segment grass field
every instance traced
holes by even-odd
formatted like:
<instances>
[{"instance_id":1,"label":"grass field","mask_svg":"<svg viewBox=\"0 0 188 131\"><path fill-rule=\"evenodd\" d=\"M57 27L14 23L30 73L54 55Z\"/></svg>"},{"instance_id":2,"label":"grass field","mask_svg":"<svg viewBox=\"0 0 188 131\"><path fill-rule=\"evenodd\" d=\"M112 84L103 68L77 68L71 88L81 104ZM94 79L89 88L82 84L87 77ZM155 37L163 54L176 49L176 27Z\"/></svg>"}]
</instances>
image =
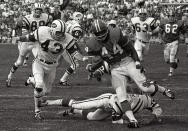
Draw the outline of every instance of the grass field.
<instances>
[{"instance_id":1,"label":"grass field","mask_svg":"<svg viewBox=\"0 0 188 131\"><path fill-rule=\"evenodd\" d=\"M163 60L163 47L160 45L152 45L150 51L149 55L145 59L145 65L147 72L147 77L151 79L156 80L158 83L171 89L176 93L176 100L171 100L160 94L156 94L155 98L160 105L163 109L163 123L143 124L141 122L141 127L137 129L129 129L124 125L115 125L111 124L111 120L101 121L88 121L83 119L76 116L72 117L62 117L56 113L66 108L60 107L45 107L42 109L43 113L42 113L45 119L42 121L36 121L33 117L34 115L33 90L31 87L24 87L24 83L27 78L31 72L31 66L32 60L30 60L29 66L18 69L13 80L11 88L6 88L6 83L7 75L9 71L11 66L16 59L18 54L17 47L12 45L0 45L0 61L1 59L0 66L0 131L123 131L127 130L152 131L188 131L188 109L187 111L188 103L188 59L185 55L185 45L180 46L178 55L180 59L179 67L176 71L176 75L170 78L168 76L168 67ZM55 99L63 97L84 98L94 97L107 92L113 92L113 90L110 86L110 81L108 76L103 78L102 83L95 80L87 80L87 73L84 69L86 63L82 63L76 74L73 75L70 80L71 82L71 86L62 88L58 85L58 81L64 70L67 66L66 62L64 67L58 69L57 74L56 80L52 92L49 96L50 99ZM147 112L142 112L136 115L139 121L146 120L150 118L150 114Z\"/></svg>"}]
</instances>

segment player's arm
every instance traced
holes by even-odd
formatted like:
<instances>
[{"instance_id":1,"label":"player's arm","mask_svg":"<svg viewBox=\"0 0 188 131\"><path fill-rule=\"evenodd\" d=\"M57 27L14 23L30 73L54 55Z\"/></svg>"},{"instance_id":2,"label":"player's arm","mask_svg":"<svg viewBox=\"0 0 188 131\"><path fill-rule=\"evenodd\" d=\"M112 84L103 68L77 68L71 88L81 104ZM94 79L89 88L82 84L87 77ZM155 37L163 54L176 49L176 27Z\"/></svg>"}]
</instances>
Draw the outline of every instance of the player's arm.
<instances>
[{"instance_id":1,"label":"player's arm","mask_svg":"<svg viewBox=\"0 0 188 131\"><path fill-rule=\"evenodd\" d=\"M38 29L33 32L29 34L21 36L15 37L13 37L12 42L14 44L15 44L19 41L24 42L34 42L38 41L38 35L39 37L38 33Z\"/></svg>"},{"instance_id":2,"label":"player's arm","mask_svg":"<svg viewBox=\"0 0 188 131\"><path fill-rule=\"evenodd\" d=\"M87 56L84 56L81 54L79 49L80 49L77 42L76 43L75 39L72 39L69 44L66 48L66 49L71 56L81 61L85 61L89 59L88 58Z\"/></svg>"},{"instance_id":3,"label":"player's arm","mask_svg":"<svg viewBox=\"0 0 188 131\"><path fill-rule=\"evenodd\" d=\"M154 35L158 33L159 31L159 22L160 24L159 20L153 19L153 20L150 24L151 33L150 31L151 34L149 35Z\"/></svg>"}]
</instances>

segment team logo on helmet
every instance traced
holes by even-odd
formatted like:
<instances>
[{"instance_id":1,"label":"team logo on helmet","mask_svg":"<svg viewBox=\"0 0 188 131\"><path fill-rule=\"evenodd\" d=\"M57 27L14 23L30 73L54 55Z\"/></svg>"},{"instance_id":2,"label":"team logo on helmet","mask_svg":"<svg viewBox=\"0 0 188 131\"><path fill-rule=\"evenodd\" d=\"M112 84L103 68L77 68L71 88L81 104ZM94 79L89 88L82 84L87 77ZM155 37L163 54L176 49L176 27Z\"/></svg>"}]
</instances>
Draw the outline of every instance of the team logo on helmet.
<instances>
[{"instance_id":1,"label":"team logo on helmet","mask_svg":"<svg viewBox=\"0 0 188 131\"><path fill-rule=\"evenodd\" d=\"M54 39L58 40L63 38L65 33L65 27L66 29L65 24L66 23L62 21L62 20L54 20L51 25L51 34Z\"/></svg>"}]
</instances>

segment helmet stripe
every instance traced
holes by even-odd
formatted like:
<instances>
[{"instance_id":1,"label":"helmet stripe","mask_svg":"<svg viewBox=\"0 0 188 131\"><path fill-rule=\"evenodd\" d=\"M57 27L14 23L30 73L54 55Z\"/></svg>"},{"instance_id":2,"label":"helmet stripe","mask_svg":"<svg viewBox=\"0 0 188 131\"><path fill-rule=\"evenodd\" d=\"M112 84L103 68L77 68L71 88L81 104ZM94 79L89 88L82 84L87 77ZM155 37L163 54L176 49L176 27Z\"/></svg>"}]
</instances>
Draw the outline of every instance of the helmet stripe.
<instances>
[{"instance_id":1,"label":"helmet stripe","mask_svg":"<svg viewBox=\"0 0 188 131\"><path fill-rule=\"evenodd\" d=\"M99 32L99 30L97 24L97 19L94 23L95 25L96 31Z\"/></svg>"},{"instance_id":2,"label":"helmet stripe","mask_svg":"<svg viewBox=\"0 0 188 131\"><path fill-rule=\"evenodd\" d=\"M60 22L61 26L61 32L66 32L64 31L63 30L63 26L64 26L60 20L57 20Z\"/></svg>"},{"instance_id":3,"label":"helmet stripe","mask_svg":"<svg viewBox=\"0 0 188 131\"><path fill-rule=\"evenodd\" d=\"M99 24L99 20L97 20L97 26L99 31L97 32L101 31Z\"/></svg>"}]
</instances>

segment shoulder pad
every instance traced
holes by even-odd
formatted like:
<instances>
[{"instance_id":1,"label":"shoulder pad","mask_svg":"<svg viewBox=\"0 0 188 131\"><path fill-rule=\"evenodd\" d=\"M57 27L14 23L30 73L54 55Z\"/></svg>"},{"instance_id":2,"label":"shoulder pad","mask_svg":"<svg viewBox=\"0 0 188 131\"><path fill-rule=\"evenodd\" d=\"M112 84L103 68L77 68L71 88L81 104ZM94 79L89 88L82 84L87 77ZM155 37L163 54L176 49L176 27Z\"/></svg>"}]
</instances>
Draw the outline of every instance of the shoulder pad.
<instances>
[{"instance_id":1,"label":"shoulder pad","mask_svg":"<svg viewBox=\"0 0 188 131\"><path fill-rule=\"evenodd\" d=\"M65 33L65 38L62 42L64 43L64 48L67 48L68 49L74 45L75 43L73 36L67 33Z\"/></svg>"}]
</instances>

